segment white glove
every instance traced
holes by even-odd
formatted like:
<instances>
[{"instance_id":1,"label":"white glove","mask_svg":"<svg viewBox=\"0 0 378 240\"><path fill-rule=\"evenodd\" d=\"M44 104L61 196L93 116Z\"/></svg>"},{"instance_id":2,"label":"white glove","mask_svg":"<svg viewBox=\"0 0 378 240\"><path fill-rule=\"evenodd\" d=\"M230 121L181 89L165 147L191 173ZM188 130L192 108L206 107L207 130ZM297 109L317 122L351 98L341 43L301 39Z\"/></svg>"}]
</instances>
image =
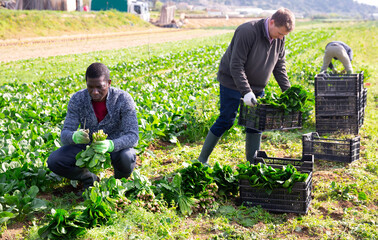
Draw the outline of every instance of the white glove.
<instances>
[{"instance_id":1,"label":"white glove","mask_svg":"<svg viewBox=\"0 0 378 240\"><path fill-rule=\"evenodd\" d=\"M248 92L250 93L245 94L243 98L245 104L252 107L257 104L257 100L255 94L252 92Z\"/></svg>"}]
</instances>

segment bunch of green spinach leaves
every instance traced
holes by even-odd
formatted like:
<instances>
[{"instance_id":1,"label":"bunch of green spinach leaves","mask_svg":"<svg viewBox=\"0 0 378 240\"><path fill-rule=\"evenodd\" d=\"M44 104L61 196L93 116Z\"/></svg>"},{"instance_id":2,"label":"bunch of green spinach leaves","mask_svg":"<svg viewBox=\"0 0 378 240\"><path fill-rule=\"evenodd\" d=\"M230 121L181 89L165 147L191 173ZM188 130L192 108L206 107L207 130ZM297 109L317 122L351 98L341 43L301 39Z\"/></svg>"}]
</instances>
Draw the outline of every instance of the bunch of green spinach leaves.
<instances>
[{"instance_id":1,"label":"bunch of green spinach leaves","mask_svg":"<svg viewBox=\"0 0 378 240\"><path fill-rule=\"evenodd\" d=\"M307 110L306 107L307 100L310 98L310 94L303 86L299 85L293 85L283 93L279 94L276 92L267 90L264 97L258 99L258 103L263 104L267 104L279 109L285 110L285 113L296 112L304 112Z\"/></svg>"},{"instance_id":2,"label":"bunch of green spinach leaves","mask_svg":"<svg viewBox=\"0 0 378 240\"><path fill-rule=\"evenodd\" d=\"M93 144L94 143L98 141L102 141L107 139L107 134L102 131L104 130L99 130L99 131L92 134L93 138L93 140L92 144L88 145L87 145L85 150L83 150L76 155L76 166L88 168L90 172L96 173L96 174L103 170L111 167L111 160L109 152L103 153L98 152L94 149Z\"/></svg>"},{"instance_id":3,"label":"bunch of green spinach leaves","mask_svg":"<svg viewBox=\"0 0 378 240\"><path fill-rule=\"evenodd\" d=\"M81 216L82 212L75 212L69 213L63 209L52 209L51 214L47 216L50 218L50 222L46 225L38 230L39 236L43 239L74 239L85 234L87 231L85 227L86 223Z\"/></svg>"}]
</instances>

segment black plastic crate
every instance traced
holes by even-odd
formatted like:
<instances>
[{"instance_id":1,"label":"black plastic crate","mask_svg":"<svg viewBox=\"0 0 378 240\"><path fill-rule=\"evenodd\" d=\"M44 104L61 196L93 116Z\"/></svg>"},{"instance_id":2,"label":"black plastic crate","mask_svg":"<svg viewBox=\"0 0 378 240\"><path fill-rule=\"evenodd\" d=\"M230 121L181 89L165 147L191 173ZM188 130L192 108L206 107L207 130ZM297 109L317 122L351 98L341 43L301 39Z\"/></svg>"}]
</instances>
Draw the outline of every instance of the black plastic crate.
<instances>
[{"instance_id":1,"label":"black plastic crate","mask_svg":"<svg viewBox=\"0 0 378 240\"><path fill-rule=\"evenodd\" d=\"M359 159L360 153L360 137L358 136L351 139L347 139L343 140L340 139L322 138L319 137L318 133L315 132L302 135L303 154L313 154L315 159L333 161L350 163Z\"/></svg>"},{"instance_id":2,"label":"black plastic crate","mask_svg":"<svg viewBox=\"0 0 378 240\"><path fill-rule=\"evenodd\" d=\"M353 96L346 95L348 96L331 95L323 96L315 96L315 104L316 116L342 115L348 115L357 114L360 110L365 108L367 99L367 88L362 88L360 92L356 92Z\"/></svg>"},{"instance_id":3,"label":"black plastic crate","mask_svg":"<svg viewBox=\"0 0 378 240\"><path fill-rule=\"evenodd\" d=\"M363 88L363 72L356 74L334 74L320 73L315 76L315 96L354 96L361 92Z\"/></svg>"},{"instance_id":4,"label":"black plastic crate","mask_svg":"<svg viewBox=\"0 0 378 240\"><path fill-rule=\"evenodd\" d=\"M359 129L362 124L361 122L364 121L361 119L363 116L361 109L358 114L351 115L333 116L320 116L316 115L316 130L320 135L330 133L336 133L351 134L358 135Z\"/></svg>"},{"instance_id":5,"label":"black plastic crate","mask_svg":"<svg viewBox=\"0 0 378 240\"><path fill-rule=\"evenodd\" d=\"M312 199L311 200L312 180L312 175L314 160L313 155L304 155L302 159L276 158L268 157L264 151L258 151L253 163L257 164L259 161L275 168L281 168L286 165L291 164L297 168L301 173L308 173L308 177L305 182L296 182L293 187L291 193L285 188L278 188L273 190L271 194L266 193L264 189L251 187L248 180L240 180L239 184L240 195L240 199L243 204L247 206L260 206L265 209L272 212L278 212L293 213L306 214Z\"/></svg>"},{"instance_id":6,"label":"black plastic crate","mask_svg":"<svg viewBox=\"0 0 378 240\"><path fill-rule=\"evenodd\" d=\"M338 132L348 134L353 134L357 135L359 132L359 128L363 125L367 100L367 89L364 87L359 95L355 99L354 96L345 97L333 96L317 96L315 105L316 109L315 115L316 117L316 132L322 135L328 133L336 133ZM353 112L353 107L356 109Z\"/></svg>"},{"instance_id":7,"label":"black plastic crate","mask_svg":"<svg viewBox=\"0 0 378 240\"><path fill-rule=\"evenodd\" d=\"M346 96L348 97L340 96L316 96L315 99L315 112L317 116L323 116L348 115L357 114L359 110L361 107L360 98L356 96Z\"/></svg>"},{"instance_id":8,"label":"black plastic crate","mask_svg":"<svg viewBox=\"0 0 378 240\"><path fill-rule=\"evenodd\" d=\"M367 104L367 89L365 88L364 90L363 88L362 95L360 103L361 105L359 113L359 126L361 127L363 125L364 119L365 111Z\"/></svg>"},{"instance_id":9,"label":"black plastic crate","mask_svg":"<svg viewBox=\"0 0 378 240\"><path fill-rule=\"evenodd\" d=\"M303 155L301 159L284 158L268 157L265 151L257 151L255 156L252 161L251 164L256 164L261 163L266 164L273 167L274 168L281 168L289 164L293 165L298 171L302 172L312 172L314 167L314 157L311 155Z\"/></svg>"},{"instance_id":10,"label":"black plastic crate","mask_svg":"<svg viewBox=\"0 0 378 240\"><path fill-rule=\"evenodd\" d=\"M238 122L239 125L258 130L263 131L278 130L293 129L302 128L302 113L300 112L285 113L284 110L278 109L270 105L264 104L259 104L253 107L250 107L244 104L243 100L241 98L240 104L240 108Z\"/></svg>"},{"instance_id":11,"label":"black plastic crate","mask_svg":"<svg viewBox=\"0 0 378 240\"><path fill-rule=\"evenodd\" d=\"M363 108L359 110L359 114L358 117L359 115L358 122L359 128L361 128L364 122L365 110L365 108Z\"/></svg>"},{"instance_id":12,"label":"black plastic crate","mask_svg":"<svg viewBox=\"0 0 378 240\"><path fill-rule=\"evenodd\" d=\"M365 108L367 105L367 90L365 87L362 91L362 99L361 104L362 102L363 106L362 108Z\"/></svg>"}]
</instances>

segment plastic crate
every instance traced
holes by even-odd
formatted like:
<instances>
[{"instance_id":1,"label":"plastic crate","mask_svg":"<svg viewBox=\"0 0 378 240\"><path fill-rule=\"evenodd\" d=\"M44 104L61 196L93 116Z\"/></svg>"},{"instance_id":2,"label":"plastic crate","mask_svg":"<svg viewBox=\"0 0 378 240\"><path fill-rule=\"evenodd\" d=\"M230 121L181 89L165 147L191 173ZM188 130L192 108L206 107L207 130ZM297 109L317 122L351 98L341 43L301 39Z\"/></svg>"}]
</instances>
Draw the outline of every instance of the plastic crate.
<instances>
[{"instance_id":1,"label":"plastic crate","mask_svg":"<svg viewBox=\"0 0 378 240\"><path fill-rule=\"evenodd\" d=\"M359 111L358 125L360 129L361 128L364 122L365 110L365 108L361 109Z\"/></svg>"},{"instance_id":2,"label":"plastic crate","mask_svg":"<svg viewBox=\"0 0 378 240\"><path fill-rule=\"evenodd\" d=\"M319 96L315 96L315 108L317 116L340 115L348 115L357 114L360 110L365 108L367 99L367 88L362 88L360 92L356 92L353 96L343 96L335 95Z\"/></svg>"},{"instance_id":3,"label":"plastic crate","mask_svg":"<svg viewBox=\"0 0 378 240\"><path fill-rule=\"evenodd\" d=\"M358 136L351 139L342 140L336 139L320 138L317 132L302 135L303 154L313 154L315 159L333 161L350 163L354 161L359 159L360 151L360 137Z\"/></svg>"},{"instance_id":4,"label":"plastic crate","mask_svg":"<svg viewBox=\"0 0 378 240\"><path fill-rule=\"evenodd\" d=\"M272 212L278 212L293 213L306 214L312 199L311 200L312 180L312 175L314 160L313 155L304 155L301 160L297 159L281 158L269 158L264 151L258 151L256 156L254 159L254 164L261 162L266 164L275 168L281 168L286 165L291 164L297 168L301 173L308 173L308 177L305 182L296 182L293 187L290 194L286 188L278 188L273 190L271 194L266 193L263 189L251 187L248 180L240 180L239 184L240 196L240 201L247 206L260 206L265 209Z\"/></svg>"},{"instance_id":5,"label":"plastic crate","mask_svg":"<svg viewBox=\"0 0 378 240\"><path fill-rule=\"evenodd\" d=\"M363 85L363 72L357 74L334 74L320 73L315 76L315 96L354 96L361 92Z\"/></svg>"},{"instance_id":6,"label":"plastic crate","mask_svg":"<svg viewBox=\"0 0 378 240\"><path fill-rule=\"evenodd\" d=\"M360 98L356 96L349 96L345 97L341 96L316 96L315 101L315 112L317 116L323 116L348 115L357 114L360 108L361 108L361 104L359 100Z\"/></svg>"},{"instance_id":7,"label":"plastic crate","mask_svg":"<svg viewBox=\"0 0 378 240\"><path fill-rule=\"evenodd\" d=\"M365 109L367 105L367 90L366 88L361 92L363 92L362 95L360 103L361 105L359 113L359 124L360 128L362 126L364 121Z\"/></svg>"},{"instance_id":8,"label":"plastic crate","mask_svg":"<svg viewBox=\"0 0 378 240\"><path fill-rule=\"evenodd\" d=\"M361 93L356 96L343 97L335 96L317 96L315 106L316 110L315 114L316 118L316 132L322 135L328 133L335 133L339 132L349 134L353 134L357 135L359 132L359 128L363 125L367 100L367 88L362 88Z\"/></svg>"},{"instance_id":9,"label":"plastic crate","mask_svg":"<svg viewBox=\"0 0 378 240\"><path fill-rule=\"evenodd\" d=\"M362 92L362 99L361 104L362 102L363 106L362 108L365 108L367 105L367 90L365 87Z\"/></svg>"},{"instance_id":10,"label":"plastic crate","mask_svg":"<svg viewBox=\"0 0 378 240\"><path fill-rule=\"evenodd\" d=\"M240 109L239 113L238 124L245 127L262 131L278 130L293 129L302 128L302 113L300 112L285 113L284 110L278 109L270 105L263 104L259 104L253 107L250 107L244 104L243 100L240 100Z\"/></svg>"},{"instance_id":11,"label":"plastic crate","mask_svg":"<svg viewBox=\"0 0 378 240\"><path fill-rule=\"evenodd\" d=\"M351 134L358 135L359 131L360 126L361 127L363 120L363 112L361 109L358 114L350 115L336 116L338 115L332 116L322 116L316 115L316 132L320 134L320 135L330 133L338 133Z\"/></svg>"},{"instance_id":12,"label":"plastic crate","mask_svg":"<svg viewBox=\"0 0 378 240\"><path fill-rule=\"evenodd\" d=\"M289 164L293 165L298 171L303 172L301 171L308 172L312 172L314 167L314 157L311 155L303 155L302 159L281 158L269 157L267 155L265 151L257 151L255 156L252 161L251 164L256 164L261 163L266 164L273 167L274 168L281 168Z\"/></svg>"}]
</instances>

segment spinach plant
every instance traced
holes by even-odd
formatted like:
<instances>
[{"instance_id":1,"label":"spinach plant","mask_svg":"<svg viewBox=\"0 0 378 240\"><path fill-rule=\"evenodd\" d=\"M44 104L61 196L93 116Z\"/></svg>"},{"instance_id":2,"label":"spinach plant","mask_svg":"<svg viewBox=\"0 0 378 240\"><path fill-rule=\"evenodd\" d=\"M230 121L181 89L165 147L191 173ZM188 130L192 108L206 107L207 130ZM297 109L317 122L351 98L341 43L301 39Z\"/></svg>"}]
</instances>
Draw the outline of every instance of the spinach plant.
<instances>
[{"instance_id":1,"label":"spinach plant","mask_svg":"<svg viewBox=\"0 0 378 240\"><path fill-rule=\"evenodd\" d=\"M206 189L207 186L211 184L214 180L211 175L212 169L208 166L203 165L202 163L198 161L194 161L191 165L187 164L184 168L180 169L179 171L182 177L182 183L183 191L189 195L191 196L195 196Z\"/></svg>"},{"instance_id":2,"label":"spinach plant","mask_svg":"<svg viewBox=\"0 0 378 240\"><path fill-rule=\"evenodd\" d=\"M24 220L27 216L31 216L32 213L42 211L47 208L47 204L45 200L40 199L36 198L37 194L38 194L39 190L37 186L32 186L29 190L25 192L21 192L20 190L16 190L11 194L7 193L0 197L0 203L5 211L9 212L14 213L14 217L20 220Z\"/></svg>"},{"instance_id":3,"label":"spinach plant","mask_svg":"<svg viewBox=\"0 0 378 240\"><path fill-rule=\"evenodd\" d=\"M157 196L163 198L168 204L178 206L179 209L182 215L191 215L193 211L192 209L197 201L192 196L188 195L183 191L182 184L182 177L180 173L177 173L170 182L167 177L163 178L163 179L156 182L156 187L155 191L157 192Z\"/></svg>"},{"instance_id":4,"label":"spinach plant","mask_svg":"<svg viewBox=\"0 0 378 240\"><path fill-rule=\"evenodd\" d=\"M79 152L76 156L76 166L89 168L88 169L92 172L97 173L101 171L110 167L111 167L111 161L110 154L107 152L103 154L101 153L96 152L93 147L93 143L100 141L106 140L107 136L108 135L103 132L103 130L99 130L99 131L92 134L92 137L93 141L91 145L87 145L86 149Z\"/></svg>"},{"instance_id":5,"label":"spinach plant","mask_svg":"<svg viewBox=\"0 0 378 240\"><path fill-rule=\"evenodd\" d=\"M148 178L140 174L136 169L133 173L133 181L129 180L124 185L126 189L125 195L129 200L133 201L137 201L137 205L145 208L153 212L157 212L161 210L163 203L156 198L152 188L154 188Z\"/></svg>"},{"instance_id":6,"label":"spinach plant","mask_svg":"<svg viewBox=\"0 0 378 240\"><path fill-rule=\"evenodd\" d=\"M115 211L112 210L112 206L108 204L108 202L103 201L103 199L101 195L96 191L91 191L90 194L90 198L84 201L83 205L86 207L83 211L80 217L81 220L86 221L87 225L85 226L88 228L104 225L112 224L116 214Z\"/></svg>"},{"instance_id":7,"label":"spinach plant","mask_svg":"<svg viewBox=\"0 0 378 240\"><path fill-rule=\"evenodd\" d=\"M218 187L218 195L225 197L232 196L236 196L238 193L239 185L239 181L236 175L233 170L229 165L224 165L222 168L219 163L220 162L216 162L213 168L213 171L211 175L213 178Z\"/></svg>"},{"instance_id":8,"label":"spinach plant","mask_svg":"<svg viewBox=\"0 0 378 240\"><path fill-rule=\"evenodd\" d=\"M50 219L48 225L41 227L38 231L39 236L43 239L74 239L85 234L87 230L84 226L88 223L81 217L82 212L78 211L72 212L70 215L65 209L51 209L51 214L47 216Z\"/></svg>"}]
</instances>

